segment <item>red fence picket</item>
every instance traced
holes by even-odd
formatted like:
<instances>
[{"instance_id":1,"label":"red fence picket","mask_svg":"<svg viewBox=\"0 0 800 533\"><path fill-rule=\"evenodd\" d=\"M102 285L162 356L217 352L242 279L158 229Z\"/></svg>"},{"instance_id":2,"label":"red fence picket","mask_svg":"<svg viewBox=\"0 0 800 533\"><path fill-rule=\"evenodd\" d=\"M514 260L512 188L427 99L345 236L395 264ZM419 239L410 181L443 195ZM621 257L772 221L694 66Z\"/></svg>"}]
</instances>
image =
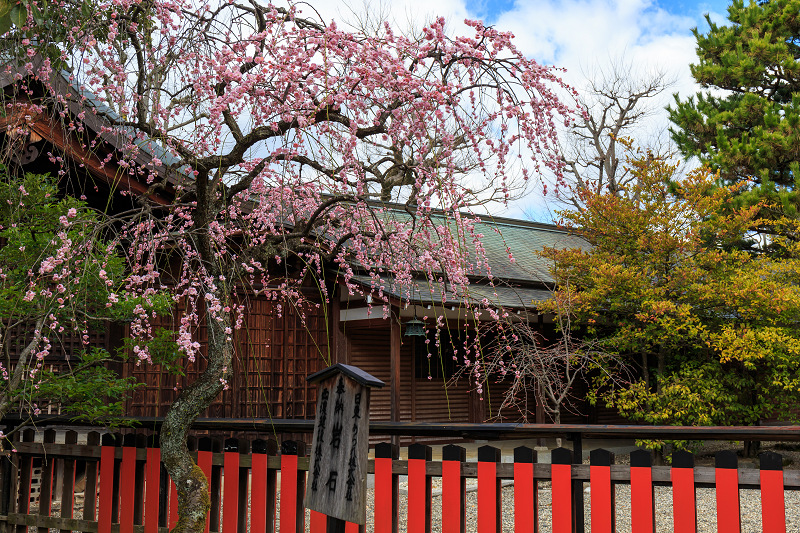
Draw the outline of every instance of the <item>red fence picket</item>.
<instances>
[{"instance_id":1,"label":"red fence picket","mask_svg":"<svg viewBox=\"0 0 800 533\"><path fill-rule=\"evenodd\" d=\"M126 481L120 483L120 511L119 513L120 533L133 533L135 503L136 495L135 491L136 459L135 436L134 434L125 435L124 446L122 449L122 458L120 470L121 479Z\"/></svg>"},{"instance_id":2,"label":"red fence picket","mask_svg":"<svg viewBox=\"0 0 800 533\"><path fill-rule=\"evenodd\" d=\"M432 450L430 446L416 443L408 447L408 474L407 523L408 533L431 533L431 504L432 488L431 477L427 475L426 467L432 456Z\"/></svg>"},{"instance_id":3,"label":"red fence picket","mask_svg":"<svg viewBox=\"0 0 800 533\"><path fill-rule=\"evenodd\" d=\"M326 533L327 525L327 517L322 513L316 511L310 510L310 533Z\"/></svg>"},{"instance_id":4,"label":"red fence picket","mask_svg":"<svg viewBox=\"0 0 800 533\"><path fill-rule=\"evenodd\" d=\"M717 527L718 533L741 533L738 473L738 459L734 451L719 451L715 457L715 476L717 511Z\"/></svg>"},{"instance_id":5,"label":"red fence picket","mask_svg":"<svg viewBox=\"0 0 800 533\"><path fill-rule=\"evenodd\" d=\"M632 533L655 533L655 502L651 467L652 463L651 453L646 450L637 450L630 453L630 463L631 521Z\"/></svg>"},{"instance_id":6,"label":"red fence picket","mask_svg":"<svg viewBox=\"0 0 800 533\"><path fill-rule=\"evenodd\" d=\"M302 505L305 489L305 472L298 470L298 455L304 455L304 442L284 441L281 446L281 494L280 517L280 533L304 533L304 509Z\"/></svg>"},{"instance_id":7,"label":"red fence picket","mask_svg":"<svg viewBox=\"0 0 800 533\"><path fill-rule=\"evenodd\" d=\"M675 451L672 456L673 465L671 471L671 477L673 488L673 516L674 532L679 533L695 533L697 528L696 515L696 498L694 474L694 458L692 454L684 451Z\"/></svg>"},{"instance_id":8,"label":"red fence picket","mask_svg":"<svg viewBox=\"0 0 800 533\"><path fill-rule=\"evenodd\" d=\"M197 447L197 464L205 476L209 484L209 495L211 496L212 492L211 488L213 456L212 449L212 442L210 438L205 437L198 440ZM206 518L206 524L205 533L209 533L210 529L211 515L210 508ZM255 464L256 457L254 448L254 466L253 470L254 478L255 483L257 479Z\"/></svg>"},{"instance_id":9,"label":"red fence picket","mask_svg":"<svg viewBox=\"0 0 800 533\"><path fill-rule=\"evenodd\" d=\"M397 533L398 529L399 478L392 471L392 461L398 458L399 450L397 446L389 443L378 443L375 448L374 477L374 533Z\"/></svg>"},{"instance_id":10,"label":"red fence picket","mask_svg":"<svg viewBox=\"0 0 800 533\"><path fill-rule=\"evenodd\" d=\"M478 448L478 463L477 468L478 490L478 533L501 533L501 482L497 475L497 464L501 458L501 453L499 449L488 445Z\"/></svg>"},{"instance_id":11,"label":"red fence picket","mask_svg":"<svg viewBox=\"0 0 800 533\"><path fill-rule=\"evenodd\" d=\"M222 516L223 516L222 533L237 533L239 516L238 512L239 506L239 460L240 456L238 448L238 439L228 439L225 441L224 464L223 468L224 475L223 490L224 494Z\"/></svg>"},{"instance_id":12,"label":"red fence picket","mask_svg":"<svg viewBox=\"0 0 800 533\"><path fill-rule=\"evenodd\" d=\"M154 447L157 443L152 440L146 452L145 481L145 498L144 529L145 533L158 533L158 526L160 495L161 465L160 448ZM101 459L101 466L104 462L103 457ZM100 531L105 531L101 527Z\"/></svg>"},{"instance_id":13,"label":"red fence picket","mask_svg":"<svg viewBox=\"0 0 800 533\"><path fill-rule=\"evenodd\" d=\"M251 488L250 492L251 506L250 529L254 532L268 531L274 529L274 516L270 516L268 501L270 497L268 491L268 453L275 453L275 449L270 450L267 441L259 439L253 442L251 458ZM273 510L275 494L271 494L273 501ZM208 470L210 471L210 462Z\"/></svg>"},{"instance_id":14,"label":"red fence picket","mask_svg":"<svg viewBox=\"0 0 800 533\"><path fill-rule=\"evenodd\" d=\"M116 465L115 454L116 450L115 446L116 442L114 436L110 434L105 434L102 439L100 462L99 501L98 526L98 531L111 531L111 525L115 518L113 515L114 506L113 502L114 496L114 473Z\"/></svg>"},{"instance_id":15,"label":"red fence picket","mask_svg":"<svg viewBox=\"0 0 800 533\"><path fill-rule=\"evenodd\" d=\"M174 528L178 521L178 505L177 488L174 482L170 478L168 482L169 488L169 498L168 502L169 518L169 524L168 526L171 531Z\"/></svg>"},{"instance_id":16,"label":"red fence picket","mask_svg":"<svg viewBox=\"0 0 800 533\"><path fill-rule=\"evenodd\" d=\"M572 518L572 479L571 474L572 452L564 448L557 448L551 451L552 515L552 533L571 533L573 525Z\"/></svg>"},{"instance_id":17,"label":"red fence picket","mask_svg":"<svg viewBox=\"0 0 800 533\"><path fill-rule=\"evenodd\" d=\"M611 533L615 531L615 516L614 491L611 481L611 465L614 461L613 454L603 448L590 451L591 522L591 533Z\"/></svg>"},{"instance_id":18,"label":"red fence picket","mask_svg":"<svg viewBox=\"0 0 800 533\"><path fill-rule=\"evenodd\" d=\"M538 533L538 495L537 484L534 477L534 464L536 460L536 452L530 448L523 446L514 448L514 533Z\"/></svg>"},{"instance_id":19,"label":"red fence picket","mask_svg":"<svg viewBox=\"0 0 800 533\"><path fill-rule=\"evenodd\" d=\"M762 527L764 533L786 533L786 521L784 487L783 458L779 454L772 452L761 452L760 457L760 477L762 512Z\"/></svg>"},{"instance_id":20,"label":"red fence picket","mask_svg":"<svg viewBox=\"0 0 800 533\"><path fill-rule=\"evenodd\" d=\"M466 503L465 496L466 482L461 473L462 464L466 459L466 452L464 448L456 445L446 445L442 451L442 533L463 533L466 529L465 519Z\"/></svg>"}]
</instances>

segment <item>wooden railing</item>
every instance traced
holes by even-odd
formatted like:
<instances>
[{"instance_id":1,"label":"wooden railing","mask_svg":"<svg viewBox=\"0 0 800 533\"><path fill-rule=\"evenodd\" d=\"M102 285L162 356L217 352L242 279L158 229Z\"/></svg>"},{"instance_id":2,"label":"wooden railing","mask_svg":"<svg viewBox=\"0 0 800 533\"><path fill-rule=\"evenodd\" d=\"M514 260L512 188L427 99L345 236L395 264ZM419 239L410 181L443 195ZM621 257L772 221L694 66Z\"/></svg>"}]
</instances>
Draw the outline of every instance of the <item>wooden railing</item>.
<instances>
[{"instance_id":1,"label":"wooden railing","mask_svg":"<svg viewBox=\"0 0 800 533\"><path fill-rule=\"evenodd\" d=\"M583 483L590 486L591 532L614 532L615 509L614 484L629 484L631 491L631 521L633 533L655 531L654 485L671 485L674 532L695 532L698 512L695 496L697 486L715 489L716 509L699 509L704 513L716 512L718 532L740 532L739 497L741 489L760 489L763 532L786 532L785 493L800 488L800 470L783 470L782 456L771 452L761 454L759 468L738 468L736 453L718 452L714 466L695 466L691 453L675 452L672 466L651 466L649 451L633 451L629 465L614 464L614 455L604 449L592 450L587 466L567 448L557 448L551 452L551 464L538 463L535 451L525 446L514 449L513 462L502 462L499 449L487 445L478 449L477 462L467 462L464 448L453 444L443 447L441 460L431 460L431 447L415 443L408 448L408 459L399 460L397 446L379 443L368 469L375 477L370 527L377 533L438 531L492 533L501 531L502 480L513 481L513 525L516 532L546 530L563 533L583 530ZM63 443L56 443L56 433L49 429L35 443L33 431L24 431L0 464L0 531L22 533L33 527L42 533L52 530L93 532L148 533L165 532L177 522L177 494L162 465L155 433L132 433L122 437L89 431L85 444L78 444L78 433L67 430ZM303 442L245 439L190 438L189 446L210 482L211 500L208 531L228 533L275 531L282 533L304 533L306 516L302 503L308 462ZM738 430L726 438L754 437L798 441L798 429L752 428L750 435ZM466 524L467 479L477 482L477 515L475 523ZM544 484L550 486L552 521L545 523L539 512L539 490ZM400 476L407 476L407 512L399 519ZM311 533L325 532L325 517L313 512L308 516ZM618 434L619 428L583 426L582 433ZM713 437L724 438L724 428L701 428ZM441 496L432 502L433 481L441 485ZM432 511L441 512L441 525L432 526ZM674 428L673 438L699 428ZM638 427L638 436L649 435L648 428ZM357 533L358 526L349 524L349 533ZM658 429L660 437L670 434L668 429ZM32 480L38 480L38 491L33 491Z\"/></svg>"}]
</instances>

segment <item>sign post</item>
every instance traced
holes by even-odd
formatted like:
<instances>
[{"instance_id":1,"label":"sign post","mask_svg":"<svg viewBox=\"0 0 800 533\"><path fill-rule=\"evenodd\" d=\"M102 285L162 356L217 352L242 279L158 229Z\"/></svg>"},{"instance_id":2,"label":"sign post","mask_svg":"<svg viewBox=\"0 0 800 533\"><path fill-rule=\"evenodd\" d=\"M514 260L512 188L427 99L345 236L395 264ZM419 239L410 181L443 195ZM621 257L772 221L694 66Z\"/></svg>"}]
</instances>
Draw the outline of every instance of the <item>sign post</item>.
<instances>
[{"instance_id":1,"label":"sign post","mask_svg":"<svg viewBox=\"0 0 800 533\"><path fill-rule=\"evenodd\" d=\"M318 384L317 405L308 480L306 486L305 507L328 516L327 527L328 533L344 531L345 521L362 525L366 524L366 493L369 420L369 397L371 388L384 386L383 382L356 367L342 364L335 364L308 377L307 381Z\"/></svg>"}]
</instances>

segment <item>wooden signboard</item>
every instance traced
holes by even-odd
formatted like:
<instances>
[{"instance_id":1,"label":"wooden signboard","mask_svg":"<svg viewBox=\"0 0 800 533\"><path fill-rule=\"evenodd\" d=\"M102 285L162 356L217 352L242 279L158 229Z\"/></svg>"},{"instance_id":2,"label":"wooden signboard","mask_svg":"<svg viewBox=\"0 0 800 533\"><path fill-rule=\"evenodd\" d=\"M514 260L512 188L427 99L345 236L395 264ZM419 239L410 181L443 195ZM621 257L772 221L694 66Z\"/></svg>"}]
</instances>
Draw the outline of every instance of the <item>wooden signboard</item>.
<instances>
[{"instance_id":1,"label":"wooden signboard","mask_svg":"<svg viewBox=\"0 0 800 533\"><path fill-rule=\"evenodd\" d=\"M366 490L369 420L369 396L371 387L383 387L383 382L353 366L337 364L307 377L309 382L318 383L317 406L308 477L306 485L305 507L324 514L331 518L363 525L366 521Z\"/></svg>"}]
</instances>

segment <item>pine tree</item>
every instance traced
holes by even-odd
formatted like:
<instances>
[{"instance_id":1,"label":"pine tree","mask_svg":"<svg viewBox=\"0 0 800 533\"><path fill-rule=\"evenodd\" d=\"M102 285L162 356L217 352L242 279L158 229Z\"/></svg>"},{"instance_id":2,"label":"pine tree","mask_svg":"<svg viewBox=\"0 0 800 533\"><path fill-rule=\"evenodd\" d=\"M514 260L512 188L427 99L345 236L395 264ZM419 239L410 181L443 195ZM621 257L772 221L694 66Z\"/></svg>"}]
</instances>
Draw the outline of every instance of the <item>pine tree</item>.
<instances>
[{"instance_id":1,"label":"pine tree","mask_svg":"<svg viewBox=\"0 0 800 533\"><path fill-rule=\"evenodd\" d=\"M739 200L747 206L763 201L787 215L796 216L800 205L800 126L800 0L777 0L746 4L741 0L734 0L727 12L731 25L717 25L707 16L709 31L703 35L695 28L699 63L691 65L692 75L703 88L710 89L682 102L676 94L676 106L667 108L675 127L671 133L680 150L687 156L695 156L719 172L724 184L740 184Z\"/></svg>"}]
</instances>

